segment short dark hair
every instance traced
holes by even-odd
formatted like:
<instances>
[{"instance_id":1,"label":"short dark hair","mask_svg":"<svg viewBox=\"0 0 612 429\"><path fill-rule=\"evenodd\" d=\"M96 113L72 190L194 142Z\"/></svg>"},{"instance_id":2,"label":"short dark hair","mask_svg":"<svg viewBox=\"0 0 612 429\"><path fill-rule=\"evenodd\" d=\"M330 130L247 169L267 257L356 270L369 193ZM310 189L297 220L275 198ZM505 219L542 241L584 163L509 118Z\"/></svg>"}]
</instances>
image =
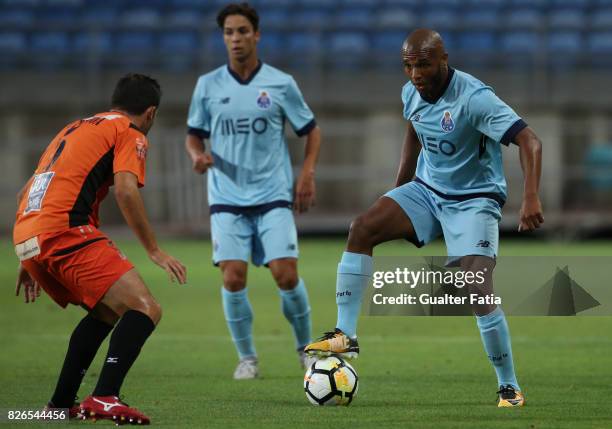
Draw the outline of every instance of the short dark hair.
<instances>
[{"instance_id":1,"label":"short dark hair","mask_svg":"<svg viewBox=\"0 0 612 429\"><path fill-rule=\"evenodd\" d=\"M245 17L249 20L253 27L254 31L258 31L259 23L259 17L257 11L251 6L245 2L240 4L236 3L232 3L227 5L222 9L219 12L217 16L217 23L219 28L223 29L226 18L230 15L241 15Z\"/></svg>"},{"instance_id":2,"label":"short dark hair","mask_svg":"<svg viewBox=\"0 0 612 429\"><path fill-rule=\"evenodd\" d=\"M146 75L134 73L130 73L119 79L112 95L111 103L111 107L123 110L130 114L139 115L145 112L147 108L152 106L159 107L161 96L161 88L158 82L154 79Z\"/></svg>"}]
</instances>

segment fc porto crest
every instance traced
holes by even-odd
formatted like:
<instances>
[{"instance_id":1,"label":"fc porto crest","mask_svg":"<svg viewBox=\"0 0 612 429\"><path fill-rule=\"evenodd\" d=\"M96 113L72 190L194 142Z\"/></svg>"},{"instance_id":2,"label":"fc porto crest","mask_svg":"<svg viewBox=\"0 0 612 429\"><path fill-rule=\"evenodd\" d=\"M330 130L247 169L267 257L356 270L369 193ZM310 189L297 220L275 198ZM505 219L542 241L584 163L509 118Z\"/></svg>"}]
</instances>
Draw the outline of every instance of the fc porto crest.
<instances>
[{"instance_id":1,"label":"fc porto crest","mask_svg":"<svg viewBox=\"0 0 612 429\"><path fill-rule=\"evenodd\" d=\"M257 102L257 106L262 109L267 109L271 106L272 102L272 101L269 94L266 90L259 90L259 95L256 101Z\"/></svg>"},{"instance_id":2,"label":"fc porto crest","mask_svg":"<svg viewBox=\"0 0 612 429\"><path fill-rule=\"evenodd\" d=\"M454 130L455 126L455 125L450 112L449 111L445 111L440 123L442 130L446 133L452 132Z\"/></svg>"}]
</instances>

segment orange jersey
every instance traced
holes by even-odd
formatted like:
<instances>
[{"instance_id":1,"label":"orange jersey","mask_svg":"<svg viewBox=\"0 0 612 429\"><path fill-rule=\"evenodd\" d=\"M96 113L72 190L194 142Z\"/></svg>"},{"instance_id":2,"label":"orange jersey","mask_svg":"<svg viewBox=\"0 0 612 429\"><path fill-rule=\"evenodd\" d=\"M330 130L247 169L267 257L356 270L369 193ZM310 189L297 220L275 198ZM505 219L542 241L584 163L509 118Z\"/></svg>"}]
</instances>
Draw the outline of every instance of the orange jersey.
<instances>
[{"instance_id":1,"label":"orange jersey","mask_svg":"<svg viewBox=\"0 0 612 429\"><path fill-rule=\"evenodd\" d=\"M104 199L113 183L115 173L125 171L136 174L140 188L145 185L145 164L148 142L144 134L123 114L116 112L104 112L92 117L75 121L67 126L54 138L41 157L37 169L27 185L26 191L20 201L13 233L14 244L18 244L39 234L64 231L76 226L87 225L99 226L98 211L100 202Z\"/></svg>"}]
</instances>

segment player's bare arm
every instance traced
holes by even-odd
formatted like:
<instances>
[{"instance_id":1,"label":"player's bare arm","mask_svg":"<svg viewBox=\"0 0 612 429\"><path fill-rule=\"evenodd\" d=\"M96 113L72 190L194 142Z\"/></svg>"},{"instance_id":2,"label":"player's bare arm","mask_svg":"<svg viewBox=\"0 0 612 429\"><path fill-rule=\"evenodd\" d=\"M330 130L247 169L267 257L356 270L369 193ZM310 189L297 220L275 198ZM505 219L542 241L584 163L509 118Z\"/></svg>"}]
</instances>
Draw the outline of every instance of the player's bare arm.
<instances>
[{"instance_id":1,"label":"player's bare arm","mask_svg":"<svg viewBox=\"0 0 612 429\"><path fill-rule=\"evenodd\" d=\"M301 213L306 211L315 204L316 197L315 170L320 149L321 139L320 127L316 126L308 133L306 139L304 163L300 174L296 183L294 203L296 212Z\"/></svg>"},{"instance_id":2,"label":"player's bare arm","mask_svg":"<svg viewBox=\"0 0 612 429\"><path fill-rule=\"evenodd\" d=\"M178 260L162 251L158 246L154 234L147 217L142 198L138 189L137 177L132 172L117 172L114 177L114 194L119 207L127 223L134 232L142 244L151 260L166 271L172 281L177 281L181 284L186 283L186 269Z\"/></svg>"},{"instance_id":3,"label":"player's bare arm","mask_svg":"<svg viewBox=\"0 0 612 429\"><path fill-rule=\"evenodd\" d=\"M204 174L213 164L213 159L211 154L206 151L204 140L197 136L189 133L186 138L185 145L186 150L192 162L192 166L194 171L199 174Z\"/></svg>"},{"instance_id":4,"label":"player's bare arm","mask_svg":"<svg viewBox=\"0 0 612 429\"><path fill-rule=\"evenodd\" d=\"M520 211L520 223L518 229L519 231L532 230L539 228L544 221L543 212L539 196L539 187L541 172L542 144L531 128L527 127L519 132L515 138L515 143L519 146L520 160L524 176L524 188L522 205Z\"/></svg>"},{"instance_id":5,"label":"player's bare arm","mask_svg":"<svg viewBox=\"0 0 612 429\"><path fill-rule=\"evenodd\" d=\"M415 174L418 157L421 149L421 145L418 138L411 121L407 121L406 133L401 155L401 158L396 180L396 187L400 186L412 180Z\"/></svg>"}]
</instances>

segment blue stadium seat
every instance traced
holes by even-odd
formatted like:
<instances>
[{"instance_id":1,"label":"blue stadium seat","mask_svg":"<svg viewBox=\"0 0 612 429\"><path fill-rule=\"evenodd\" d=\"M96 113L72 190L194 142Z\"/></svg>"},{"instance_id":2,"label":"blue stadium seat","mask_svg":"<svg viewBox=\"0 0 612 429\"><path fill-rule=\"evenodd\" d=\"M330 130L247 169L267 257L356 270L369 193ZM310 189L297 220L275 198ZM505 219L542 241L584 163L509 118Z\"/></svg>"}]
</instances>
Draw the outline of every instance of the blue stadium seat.
<instances>
[{"instance_id":1,"label":"blue stadium seat","mask_svg":"<svg viewBox=\"0 0 612 429\"><path fill-rule=\"evenodd\" d=\"M263 61L274 63L279 59L287 55L284 45L286 34L281 32L267 31L263 33L258 45L258 51Z\"/></svg>"},{"instance_id":2,"label":"blue stadium seat","mask_svg":"<svg viewBox=\"0 0 612 429\"><path fill-rule=\"evenodd\" d=\"M2 53L0 56L0 69L5 70L18 69L23 55L26 51L27 45L27 40L25 35L20 32L0 32L0 52Z\"/></svg>"},{"instance_id":3,"label":"blue stadium seat","mask_svg":"<svg viewBox=\"0 0 612 429\"><path fill-rule=\"evenodd\" d=\"M38 28L49 26L63 27L63 28L72 26L77 22L78 12L77 8L70 8L51 7L47 8L42 8L38 10L37 17L37 24Z\"/></svg>"},{"instance_id":4,"label":"blue stadium seat","mask_svg":"<svg viewBox=\"0 0 612 429\"><path fill-rule=\"evenodd\" d=\"M500 27L501 20L497 9L481 8L479 9L467 10L461 18L461 24L464 28L471 29L475 28L484 29L491 29Z\"/></svg>"},{"instance_id":5,"label":"blue stadium seat","mask_svg":"<svg viewBox=\"0 0 612 429\"><path fill-rule=\"evenodd\" d=\"M297 28L306 30L311 29L316 29L325 28L331 25L332 21L332 14L329 10L325 9L313 8L315 9L304 9L297 12L292 19L291 24Z\"/></svg>"},{"instance_id":6,"label":"blue stadium seat","mask_svg":"<svg viewBox=\"0 0 612 429\"><path fill-rule=\"evenodd\" d=\"M384 0L384 7L401 7L410 9L412 11L416 11L422 4L422 0Z\"/></svg>"},{"instance_id":7,"label":"blue stadium seat","mask_svg":"<svg viewBox=\"0 0 612 429\"><path fill-rule=\"evenodd\" d=\"M457 12L452 9L443 9L438 11L429 11L425 13L422 17L422 26L427 28L431 28L438 31L443 30L451 30L456 28L459 24L459 16Z\"/></svg>"},{"instance_id":8,"label":"blue stadium seat","mask_svg":"<svg viewBox=\"0 0 612 429\"><path fill-rule=\"evenodd\" d=\"M520 8L522 9L511 10L505 14L502 22L504 26L510 29L523 30L538 30L544 27L544 20L542 14L539 10L532 8Z\"/></svg>"},{"instance_id":9,"label":"blue stadium seat","mask_svg":"<svg viewBox=\"0 0 612 429\"><path fill-rule=\"evenodd\" d=\"M549 0L511 0L511 7L515 8L518 7L525 7L536 8L540 9L546 6L548 1Z\"/></svg>"},{"instance_id":10,"label":"blue stadium seat","mask_svg":"<svg viewBox=\"0 0 612 429\"><path fill-rule=\"evenodd\" d=\"M552 0L550 6L552 8L564 8L568 7L573 8L585 8L589 6L591 1L589 0Z\"/></svg>"},{"instance_id":11,"label":"blue stadium seat","mask_svg":"<svg viewBox=\"0 0 612 429\"><path fill-rule=\"evenodd\" d=\"M285 28L291 24L289 21L289 13L287 9L283 8L261 8L258 12L260 19L260 26L262 30Z\"/></svg>"},{"instance_id":12,"label":"blue stadium seat","mask_svg":"<svg viewBox=\"0 0 612 429\"><path fill-rule=\"evenodd\" d=\"M85 0L44 0L40 1L40 6L55 7L81 7L85 4Z\"/></svg>"},{"instance_id":13,"label":"blue stadium seat","mask_svg":"<svg viewBox=\"0 0 612 429\"><path fill-rule=\"evenodd\" d=\"M467 3L470 7L479 8L489 8L487 9L495 8L499 8L506 5L507 4L507 0L468 0Z\"/></svg>"},{"instance_id":14,"label":"blue stadium seat","mask_svg":"<svg viewBox=\"0 0 612 429\"><path fill-rule=\"evenodd\" d=\"M203 19L202 15L200 11L196 9L180 9L176 10L173 10L165 16L165 21L167 25L178 28L187 29L195 29L201 27L203 23Z\"/></svg>"},{"instance_id":15,"label":"blue stadium seat","mask_svg":"<svg viewBox=\"0 0 612 429\"><path fill-rule=\"evenodd\" d=\"M548 60L554 71L564 71L576 65L581 53L584 48L584 44L581 32L577 31L563 31L548 34L547 42Z\"/></svg>"},{"instance_id":16,"label":"blue stadium seat","mask_svg":"<svg viewBox=\"0 0 612 429\"><path fill-rule=\"evenodd\" d=\"M184 9L190 9L196 11L201 11L209 8L208 2L200 0L169 0L169 10Z\"/></svg>"},{"instance_id":17,"label":"blue stadium seat","mask_svg":"<svg viewBox=\"0 0 612 429\"><path fill-rule=\"evenodd\" d=\"M114 47L116 51L113 59L112 64L122 69L131 69L148 67L153 61L158 59L158 54L157 50L155 33L144 31L125 31L114 36Z\"/></svg>"},{"instance_id":18,"label":"blue stadium seat","mask_svg":"<svg viewBox=\"0 0 612 429\"><path fill-rule=\"evenodd\" d=\"M287 8L292 7L294 4L293 0L257 0L255 4L255 7L260 8L280 8L278 7Z\"/></svg>"},{"instance_id":19,"label":"blue stadium seat","mask_svg":"<svg viewBox=\"0 0 612 429\"><path fill-rule=\"evenodd\" d=\"M3 0L1 5L8 7L13 7L34 8L40 6L42 2L41 0Z\"/></svg>"},{"instance_id":20,"label":"blue stadium seat","mask_svg":"<svg viewBox=\"0 0 612 429\"><path fill-rule=\"evenodd\" d=\"M323 38L320 34L304 32L293 32L288 35L286 49L289 54L287 60L288 64L302 68L311 66L316 67L323 57Z\"/></svg>"},{"instance_id":21,"label":"blue stadium seat","mask_svg":"<svg viewBox=\"0 0 612 429\"><path fill-rule=\"evenodd\" d=\"M369 41L367 35L361 32L338 32L330 34L329 38L327 55L331 65L338 68L344 68L362 65L369 50Z\"/></svg>"},{"instance_id":22,"label":"blue stadium seat","mask_svg":"<svg viewBox=\"0 0 612 429\"><path fill-rule=\"evenodd\" d=\"M105 28L113 26L117 21L118 14L116 9L111 7L100 8L101 7L88 8L83 11L78 21L87 28Z\"/></svg>"},{"instance_id":23,"label":"blue stadium seat","mask_svg":"<svg viewBox=\"0 0 612 429\"><path fill-rule=\"evenodd\" d=\"M471 63L481 63L486 61L490 55L496 52L498 48L496 41L495 33L486 31L468 31L458 34L458 48L463 54L462 59Z\"/></svg>"},{"instance_id":24,"label":"blue stadium seat","mask_svg":"<svg viewBox=\"0 0 612 429\"><path fill-rule=\"evenodd\" d=\"M510 32L502 34L500 44L502 51L513 54L524 54L535 55L541 48L540 34L533 32Z\"/></svg>"},{"instance_id":25,"label":"blue stadium seat","mask_svg":"<svg viewBox=\"0 0 612 429\"><path fill-rule=\"evenodd\" d=\"M16 9L0 9L0 27L4 29L13 28L22 28L29 27L33 25L35 20L34 16L34 12L30 9L24 9L18 8Z\"/></svg>"},{"instance_id":26,"label":"blue stadium seat","mask_svg":"<svg viewBox=\"0 0 612 429\"><path fill-rule=\"evenodd\" d=\"M379 0L342 0L340 3L341 7L359 8L363 8L370 9L378 6L379 4Z\"/></svg>"},{"instance_id":27,"label":"blue stadium seat","mask_svg":"<svg viewBox=\"0 0 612 429\"><path fill-rule=\"evenodd\" d=\"M166 69L174 71L184 71L190 69L193 65L195 60L198 56L199 52L199 34L195 31L173 31L164 33L160 37L159 48L160 58L162 62L162 66Z\"/></svg>"},{"instance_id":28,"label":"blue stadium seat","mask_svg":"<svg viewBox=\"0 0 612 429\"><path fill-rule=\"evenodd\" d=\"M407 36L408 31L382 31L374 34L372 38L372 49L377 64L383 67L393 67L402 68L401 51L402 45Z\"/></svg>"},{"instance_id":29,"label":"blue stadium seat","mask_svg":"<svg viewBox=\"0 0 612 429\"><path fill-rule=\"evenodd\" d=\"M73 66L95 68L106 62L114 53L112 39L108 32L100 31L83 31L75 34L72 39L71 47L70 62Z\"/></svg>"},{"instance_id":30,"label":"blue stadium seat","mask_svg":"<svg viewBox=\"0 0 612 429\"><path fill-rule=\"evenodd\" d=\"M599 7L605 7L612 6L612 0L594 0L595 5Z\"/></svg>"},{"instance_id":31,"label":"blue stadium seat","mask_svg":"<svg viewBox=\"0 0 612 429\"><path fill-rule=\"evenodd\" d=\"M603 9L598 9L594 10L591 16L590 23L590 28L598 30L607 30L612 29L612 8L607 8Z\"/></svg>"},{"instance_id":32,"label":"blue stadium seat","mask_svg":"<svg viewBox=\"0 0 612 429\"><path fill-rule=\"evenodd\" d=\"M304 8L308 8L325 9L330 10L335 8L335 3L328 0L298 0L294 2Z\"/></svg>"},{"instance_id":33,"label":"blue stadium seat","mask_svg":"<svg viewBox=\"0 0 612 429\"><path fill-rule=\"evenodd\" d=\"M612 55L612 31L606 31L608 32L591 33L588 37L588 48L590 53L597 54L601 54Z\"/></svg>"},{"instance_id":34,"label":"blue stadium seat","mask_svg":"<svg viewBox=\"0 0 612 429\"><path fill-rule=\"evenodd\" d=\"M462 4L462 0L428 0L430 1L424 2L423 7L428 9L430 11L434 12L436 11L441 12L449 8L456 8Z\"/></svg>"},{"instance_id":35,"label":"blue stadium seat","mask_svg":"<svg viewBox=\"0 0 612 429\"><path fill-rule=\"evenodd\" d=\"M217 63L223 61L225 61L227 54L226 48L223 41L222 33L218 30L214 30L207 33L203 41L204 53L205 58L213 63Z\"/></svg>"},{"instance_id":36,"label":"blue stadium seat","mask_svg":"<svg viewBox=\"0 0 612 429\"><path fill-rule=\"evenodd\" d=\"M46 70L59 68L64 64L68 57L70 52L70 48L68 35L64 32L60 31L47 31L45 32L36 32L31 35L28 52L30 60L35 67Z\"/></svg>"},{"instance_id":37,"label":"blue stadium seat","mask_svg":"<svg viewBox=\"0 0 612 429\"><path fill-rule=\"evenodd\" d=\"M574 29L576 30L585 28L586 22L586 17L584 11L580 9L561 9L557 10L552 10L549 15L548 25L553 30Z\"/></svg>"},{"instance_id":38,"label":"blue stadium seat","mask_svg":"<svg viewBox=\"0 0 612 429\"><path fill-rule=\"evenodd\" d=\"M387 8L389 9L384 9L376 15L375 21L377 26L382 29L406 29L416 28L418 21L416 15L408 9L401 9Z\"/></svg>"},{"instance_id":39,"label":"blue stadium seat","mask_svg":"<svg viewBox=\"0 0 612 429\"><path fill-rule=\"evenodd\" d=\"M336 15L334 23L339 27L345 28L356 29L369 28L373 22L373 17L371 11L366 8L347 8L345 9L340 9Z\"/></svg>"},{"instance_id":40,"label":"blue stadium seat","mask_svg":"<svg viewBox=\"0 0 612 429\"><path fill-rule=\"evenodd\" d=\"M122 13L119 19L119 23L125 27L132 29L141 29L154 28L158 27L161 21L161 17L159 11L152 9L147 9L143 8L141 9L129 9Z\"/></svg>"}]
</instances>

